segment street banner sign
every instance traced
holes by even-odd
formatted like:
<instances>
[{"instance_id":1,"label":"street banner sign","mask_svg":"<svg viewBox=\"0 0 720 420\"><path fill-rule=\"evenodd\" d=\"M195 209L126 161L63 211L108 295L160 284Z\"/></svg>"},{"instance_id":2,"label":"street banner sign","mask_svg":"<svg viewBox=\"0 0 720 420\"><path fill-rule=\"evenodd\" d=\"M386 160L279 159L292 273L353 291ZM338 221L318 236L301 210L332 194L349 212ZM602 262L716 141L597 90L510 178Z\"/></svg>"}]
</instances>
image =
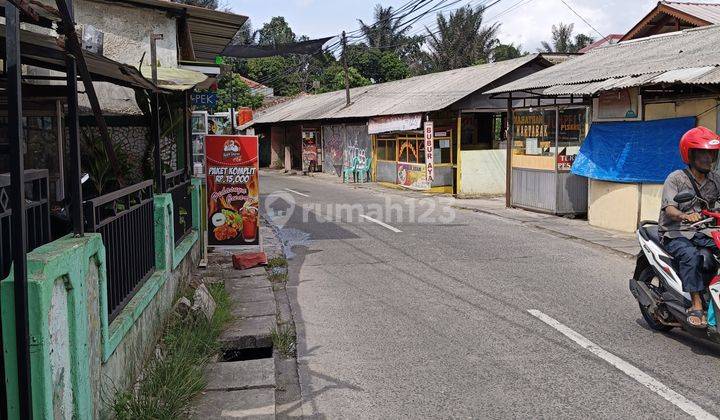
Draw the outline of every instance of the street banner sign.
<instances>
[{"instance_id":1,"label":"street banner sign","mask_svg":"<svg viewBox=\"0 0 720 420\"><path fill-rule=\"evenodd\" d=\"M217 105L217 94L213 92L203 92L199 93L195 93L191 94L191 102L193 106L207 106L213 108Z\"/></svg>"},{"instance_id":2,"label":"street banner sign","mask_svg":"<svg viewBox=\"0 0 720 420\"><path fill-rule=\"evenodd\" d=\"M431 121L426 121L424 124L424 139L425 143L424 147L425 151L426 174L427 182L431 185L434 178L434 123Z\"/></svg>"},{"instance_id":3,"label":"street banner sign","mask_svg":"<svg viewBox=\"0 0 720 420\"><path fill-rule=\"evenodd\" d=\"M237 247L247 245L259 245L259 184L258 137L242 135L206 135L207 210L208 230L208 245L216 247Z\"/></svg>"}]
</instances>

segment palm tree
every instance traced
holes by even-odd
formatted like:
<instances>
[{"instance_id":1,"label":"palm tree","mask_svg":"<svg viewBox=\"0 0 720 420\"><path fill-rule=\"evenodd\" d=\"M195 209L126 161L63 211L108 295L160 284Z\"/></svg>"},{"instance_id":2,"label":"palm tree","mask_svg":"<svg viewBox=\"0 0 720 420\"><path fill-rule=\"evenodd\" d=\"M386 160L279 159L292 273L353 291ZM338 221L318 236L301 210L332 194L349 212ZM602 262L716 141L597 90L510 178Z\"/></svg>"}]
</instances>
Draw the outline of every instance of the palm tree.
<instances>
[{"instance_id":1,"label":"palm tree","mask_svg":"<svg viewBox=\"0 0 720 420\"><path fill-rule=\"evenodd\" d=\"M395 13L392 6L385 8L380 4L376 4L374 11L374 15L375 23L368 25L359 19L360 29L367 45L372 48L377 48L383 51L391 50L392 51L398 50L406 39L406 35L412 26L406 26L403 28L403 22L394 15Z\"/></svg>"},{"instance_id":2,"label":"palm tree","mask_svg":"<svg viewBox=\"0 0 720 420\"><path fill-rule=\"evenodd\" d=\"M541 52L575 53L594 42L593 38L584 34L577 34L573 43L573 39L574 23L567 24L567 25L561 22L557 25L552 25L552 44L545 41L541 42L542 48L538 50Z\"/></svg>"},{"instance_id":3,"label":"palm tree","mask_svg":"<svg viewBox=\"0 0 720 420\"><path fill-rule=\"evenodd\" d=\"M500 27L499 23L483 26L484 7L473 7L468 5L450 13L447 18L444 14L437 14L437 31L433 32L426 28L429 37L428 45L434 70L439 71L454 69L489 62L492 50L499 43L497 36Z\"/></svg>"}]
</instances>

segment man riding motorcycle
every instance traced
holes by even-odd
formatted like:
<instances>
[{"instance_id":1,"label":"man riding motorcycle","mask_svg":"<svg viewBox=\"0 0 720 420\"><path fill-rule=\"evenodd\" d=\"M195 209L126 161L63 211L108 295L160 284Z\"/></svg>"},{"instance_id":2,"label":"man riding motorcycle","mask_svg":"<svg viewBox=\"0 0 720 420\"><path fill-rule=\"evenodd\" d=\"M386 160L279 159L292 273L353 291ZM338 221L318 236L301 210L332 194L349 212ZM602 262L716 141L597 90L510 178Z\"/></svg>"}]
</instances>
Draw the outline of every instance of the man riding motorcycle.
<instances>
[{"instance_id":1,"label":"man riding motorcycle","mask_svg":"<svg viewBox=\"0 0 720 420\"><path fill-rule=\"evenodd\" d=\"M707 320L703 308L701 294L705 288L702 270L703 257L700 252L705 247L717 253L718 250L708 231L702 230L683 229L682 223L696 223L704 218L699 214L703 208L713 208L720 197L720 176L713 171L720 147L720 136L705 127L696 127L684 134L679 144L682 160L688 165L688 169L675 171L668 176L663 186L661 208L659 220L659 231L664 247L678 262L680 278L683 284L683 290L691 295L692 305L687 312L687 322L695 328L706 328ZM674 201L676 194L690 192L698 198L685 203L678 203Z\"/></svg>"}]
</instances>

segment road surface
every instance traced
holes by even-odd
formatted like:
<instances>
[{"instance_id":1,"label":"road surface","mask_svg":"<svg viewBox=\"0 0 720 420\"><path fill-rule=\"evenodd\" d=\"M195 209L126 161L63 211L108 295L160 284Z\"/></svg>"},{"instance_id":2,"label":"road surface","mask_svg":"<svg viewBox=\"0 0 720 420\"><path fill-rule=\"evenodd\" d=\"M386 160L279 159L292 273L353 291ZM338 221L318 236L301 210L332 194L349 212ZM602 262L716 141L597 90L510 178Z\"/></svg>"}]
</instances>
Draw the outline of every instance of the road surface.
<instances>
[{"instance_id":1,"label":"road surface","mask_svg":"<svg viewBox=\"0 0 720 420\"><path fill-rule=\"evenodd\" d=\"M676 330L665 334L649 331L627 286L634 262L606 250L563 239L498 217L446 207L435 198L349 186L322 179L267 172L261 178L265 206L283 228L283 235L294 243L288 291L293 301L298 337L298 363L304 416L315 418L650 418L710 418L720 415L720 348Z\"/></svg>"}]
</instances>

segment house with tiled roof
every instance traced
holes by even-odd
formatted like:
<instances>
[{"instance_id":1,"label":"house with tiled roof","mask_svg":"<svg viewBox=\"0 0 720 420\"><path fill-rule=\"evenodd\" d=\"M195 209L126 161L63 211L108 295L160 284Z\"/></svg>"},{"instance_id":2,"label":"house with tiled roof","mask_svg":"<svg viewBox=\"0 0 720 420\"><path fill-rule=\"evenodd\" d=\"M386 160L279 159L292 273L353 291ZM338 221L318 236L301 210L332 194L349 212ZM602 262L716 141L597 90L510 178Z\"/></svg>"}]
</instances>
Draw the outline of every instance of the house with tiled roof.
<instances>
[{"instance_id":1,"label":"house with tiled roof","mask_svg":"<svg viewBox=\"0 0 720 420\"><path fill-rule=\"evenodd\" d=\"M624 41L693 28L716 24L720 24L720 3L696 2L668 1L663 0L659 2L655 8L651 11L623 36L619 41Z\"/></svg>"}]
</instances>

